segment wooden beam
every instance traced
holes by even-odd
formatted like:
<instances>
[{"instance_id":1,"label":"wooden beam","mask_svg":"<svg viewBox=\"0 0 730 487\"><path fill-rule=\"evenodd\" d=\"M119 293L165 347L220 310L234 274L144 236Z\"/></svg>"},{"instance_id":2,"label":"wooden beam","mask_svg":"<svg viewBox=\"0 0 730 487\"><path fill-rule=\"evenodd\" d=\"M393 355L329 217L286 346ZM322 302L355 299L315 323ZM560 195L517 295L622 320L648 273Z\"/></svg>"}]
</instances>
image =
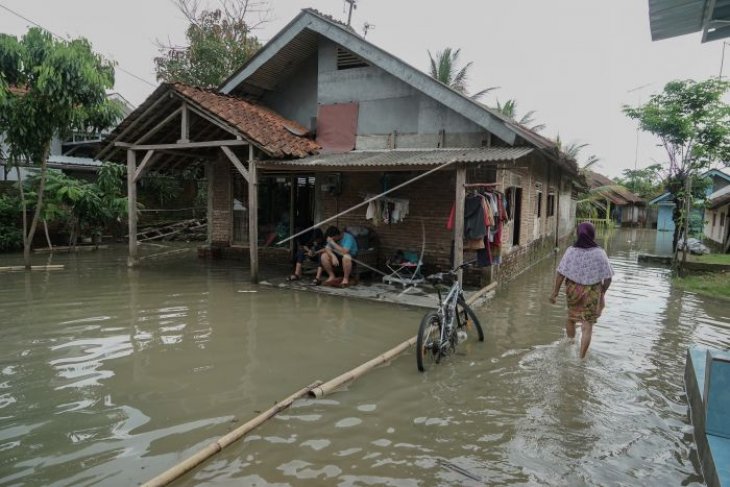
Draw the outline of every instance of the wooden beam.
<instances>
[{"instance_id":1,"label":"wooden beam","mask_svg":"<svg viewBox=\"0 0 730 487\"><path fill-rule=\"evenodd\" d=\"M135 145L117 142L115 145L133 150L152 150L175 149L204 148L208 147L239 146L248 145L248 142L240 140L218 140L216 141L205 141L182 143L154 144L144 145Z\"/></svg>"},{"instance_id":2,"label":"wooden beam","mask_svg":"<svg viewBox=\"0 0 730 487\"><path fill-rule=\"evenodd\" d=\"M147 131L144 135L136 140L133 144L139 144L147 140L173 119L179 115L182 111L182 107L180 107L174 111L157 124L151 129Z\"/></svg>"},{"instance_id":3,"label":"wooden beam","mask_svg":"<svg viewBox=\"0 0 730 487\"><path fill-rule=\"evenodd\" d=\"M249 174L248 185L248 203L249 235L250 265L251 282L258 283L259 274L258 255L258 220L257 216L258 212L257 175L256 163L253 159L253 149L249 145L249 166L248 170Z\"/></svg>"},{"instance_id":4,"label":"wooden beam","mask_svg":"<svg viewBox=\"0 0 730 487\"><path fill-rule=\"evenodd\" d=\"M127 135L140 121L144 120L145 116L155 110L160 103L170 100L166 94L161 96L154 102L141 114L116 137L116 139L121 139ZM107 148L104 148L97 156L102 160L101 158L106 157L107 152ZM118 147L124 147L121 142L113 144Z\"/></svg>"},{"instance_id":5,"label":"wooden beam","mask_svg":"<svg viewBox=\"0 0 730 487\"><path fill-rule=\"evenodd\" d=\"M237 137L241 136L240 132L237 131L211 116L205 113L203 110L199 109L193 105L188 105L188 110L194 113L200 117L206 120L212 124L228 132Z\"/></svg>"},{"instance_id":6,"label":"wooden beam","mask_svg":"<svg viewBox=\"0 0 730 487\"><path fill-rule=\"evenodd\" d=\"M188 106L186 102L183 102L181 108L181 129L180 138L177 143L189 143L190 141L189 136L190 130Z\"/></svg>"},{"instance_id":7,"label":"wooden beam","mask_svg":"<svg viewBox=\"0 0 730 487\"><path fill-rule=\"evenodd\" d=\"M223 152L242 175L247 182L250 182L250 175L249 173L241 162L231 149L225 146L222 146L221 149Z\"/></svg>"},{"instance_id":8,"label":"wooden beam","mask_svg":"<svg viewBox=\"0 0 730 487\"><path fill-rule=\"evenodd\" d=\"M458 267L463 263L464 241L464 212L465 196L466 168L464 164L460 162L456 168L455 204L454 225L454 268ZM463 271L459 270L457 274L459 282L463 284Z\"/></svg>"},{"instance_id":9,"label":"wooden beam","mask_svg":"<svg viewBox=\"0 0 730 487\"><path fill-rule=\"evenodd\" d=\"M293 235L295 231L295 201L298 178L295 174L290 177L290 184L289 207L289 235ZM289 245L290 252L294 252L296 249L296 245L295 240L290 240Z\"/></svg>"},{"instance_id":10,"label":"wooden beam","mask_svg":"<svg viewBox=\"0 0 730 487\"><path fill-rule=\"evenodd\" d=\"M136 171L136 154L134 150L127 150L127 174L128 208L128 234L129 246L128 267L135 267L138 263L137 232L137 191L136 182L134 178Z\"/></svg>"},{"instance_id":11,"label":"wooden beam","mask_svg":"<svg viewBox=\"0 0 730 487\"><path fill-rule=\"evenodd\" d=\"M134 183L138 182L141 177L147 169L147 167L156 151L152 150L149 150L144 157L138 168L136 170L134 174Z\"/></svg>"}]
</instances>

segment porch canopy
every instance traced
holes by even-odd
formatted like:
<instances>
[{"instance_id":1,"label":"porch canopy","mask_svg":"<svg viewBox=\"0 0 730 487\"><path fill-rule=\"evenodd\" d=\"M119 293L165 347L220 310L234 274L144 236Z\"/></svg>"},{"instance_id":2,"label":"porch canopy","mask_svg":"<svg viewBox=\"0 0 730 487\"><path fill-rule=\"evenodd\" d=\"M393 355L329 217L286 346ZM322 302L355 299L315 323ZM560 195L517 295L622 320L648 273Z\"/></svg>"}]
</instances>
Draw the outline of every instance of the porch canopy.
<instances>
[{"instance_id":1,"label":"porch canopy","mask_svg":"<svg viewBox=\"0 0 730 487\"><path fill-rule=\"evenodd\" d=\"M230 162L242 175L248 184L251 265L252 279L256 281L258 270L256 218L257 194L256 159L263 158L283 159L304 157L316 153L320 147L306 136L308 130L296 122L286 119L266 108L232 96L176 83L163 83L105 139L97 156L99 160L123 161L126 154L129 209L129 265L137 265L137 183L148 170L163 173L224 159ZM138 153L142 158L138 165Z\"/></svg>"},{"instance_id":2,"label":"porch canopy","mask_svg":"<svg viewBox=\"0 0 730 487\"><path fill-rule=\"evenodd\" d=\"M730 0L649 0L649 12L652 40L656 41L701 31L702 35L702 42L706 42L730 37Z\"/></svg>"}]
</instances>

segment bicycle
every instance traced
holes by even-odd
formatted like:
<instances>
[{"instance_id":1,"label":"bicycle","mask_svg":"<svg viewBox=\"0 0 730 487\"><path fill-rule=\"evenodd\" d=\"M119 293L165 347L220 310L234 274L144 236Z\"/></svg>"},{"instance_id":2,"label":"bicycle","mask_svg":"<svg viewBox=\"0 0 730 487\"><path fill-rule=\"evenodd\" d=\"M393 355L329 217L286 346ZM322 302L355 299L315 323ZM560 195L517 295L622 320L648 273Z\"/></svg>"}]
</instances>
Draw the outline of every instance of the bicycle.
<instances>
[{"instance_id":1,"label":"bicycle","mask_svg":"<svg viewBox=\"0 0 730 487\"><path fill-rule=\"evenodd\" d=\"M416 353L418 370L424 372L431 363L439 363L442 358L455 352L457 345L469 339L470 335L476 337L480 342L484 341L484 334L480 322L473 311L466 302L462 288L457 276L458 270L468 267L474 262L467 262L445 273L438 273L430 275L426 279L437 291L439 302L437 309L429 312L424 316L420 324L416 343L417 349ZM449 279L454 279L447 293L443 297L440 286Z\"/></svg>"}]
</instances>

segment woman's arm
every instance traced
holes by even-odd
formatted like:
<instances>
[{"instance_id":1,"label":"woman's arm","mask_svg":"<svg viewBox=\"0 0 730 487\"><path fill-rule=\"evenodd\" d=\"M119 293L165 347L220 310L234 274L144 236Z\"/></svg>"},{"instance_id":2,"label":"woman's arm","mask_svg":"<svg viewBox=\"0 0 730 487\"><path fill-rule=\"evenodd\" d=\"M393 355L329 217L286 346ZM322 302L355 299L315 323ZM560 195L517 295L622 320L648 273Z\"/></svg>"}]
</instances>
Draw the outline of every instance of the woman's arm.
<instances>
[{"instance_id":1,"label":"woman's arm","mask_svg":"<svg viewBox=\"0 0 730 487\"><path fill-rule=\"evenodd\" d=\"M553 294L550 296L549 300L552 304L556 304L556 300L563 282L565 278L565 276L557 272L554 284Z\"/></svg>"}]
</instances>

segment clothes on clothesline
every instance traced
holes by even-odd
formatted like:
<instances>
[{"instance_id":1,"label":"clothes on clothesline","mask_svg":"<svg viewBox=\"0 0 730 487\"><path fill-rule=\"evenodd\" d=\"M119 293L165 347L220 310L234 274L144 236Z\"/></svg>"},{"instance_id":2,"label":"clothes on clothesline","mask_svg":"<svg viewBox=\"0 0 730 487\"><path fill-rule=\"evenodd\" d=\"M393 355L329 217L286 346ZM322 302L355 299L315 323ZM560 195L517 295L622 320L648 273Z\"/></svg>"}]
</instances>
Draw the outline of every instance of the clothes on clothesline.
<instances>
[{"instance_id":1,"label":"clothes on clothesline","mask_svg":"<svg viewBox=\"0 0 730 487\"><path fill-rule=\"evenodd\" d=\"M405 219L409 212L409 199L382 197L369 203L366 210L366 220L373 220L373 225L377 226L381 223L390 224L400 223ZM366 195L366 199L369 199L376 195Z\"/></svg>"},{"instance_id":2,"label":"clothes on clothesline","mask_svg":"<svg viewBox=\"0 0 730 487\"><path fill-rule=\"evenodd\" d=\"M509 218L506 209L507 203L504 194L495 190L470 191L465 197L464 208L464 250L476 250L477 264L483 266L501 263L501 247L503 223ZM451 209L447 224L448 230L453 230L455 217L455 203Z\"/></svg>"}]
</instances>

